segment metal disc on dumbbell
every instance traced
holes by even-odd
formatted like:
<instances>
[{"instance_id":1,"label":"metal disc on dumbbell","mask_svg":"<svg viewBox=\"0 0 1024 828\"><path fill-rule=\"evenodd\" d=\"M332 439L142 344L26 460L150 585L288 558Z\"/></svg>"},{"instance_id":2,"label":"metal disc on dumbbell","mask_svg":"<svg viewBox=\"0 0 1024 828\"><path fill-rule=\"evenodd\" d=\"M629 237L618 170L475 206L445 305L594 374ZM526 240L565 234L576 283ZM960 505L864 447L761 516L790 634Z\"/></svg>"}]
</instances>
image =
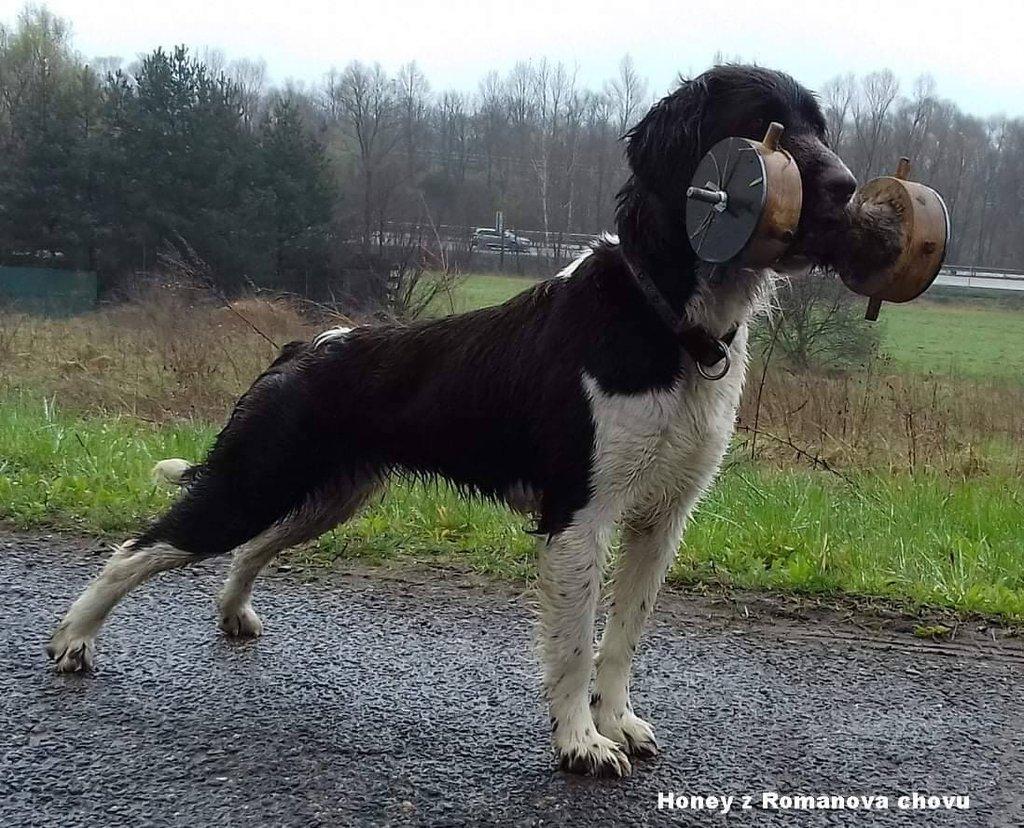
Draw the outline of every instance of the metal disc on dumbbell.
<instances>
[{"instance_id":1,"label":"metal disc on dumbbell","mask_svg":"<svg viewBox=\"0 0 1024 828\"><path fill-rule=\"evenodd\" d=\"M700 259L713 263L736 262L750 266L765 266L780 258L793 237L799 221L802 193L799 171L791 156L777 145L783 129L780 124L772 123L763 142L742 138L728 138L714 145L699 163L687 192L686 213L686 228L691 247Z\"/></svg>"}]
</instances>

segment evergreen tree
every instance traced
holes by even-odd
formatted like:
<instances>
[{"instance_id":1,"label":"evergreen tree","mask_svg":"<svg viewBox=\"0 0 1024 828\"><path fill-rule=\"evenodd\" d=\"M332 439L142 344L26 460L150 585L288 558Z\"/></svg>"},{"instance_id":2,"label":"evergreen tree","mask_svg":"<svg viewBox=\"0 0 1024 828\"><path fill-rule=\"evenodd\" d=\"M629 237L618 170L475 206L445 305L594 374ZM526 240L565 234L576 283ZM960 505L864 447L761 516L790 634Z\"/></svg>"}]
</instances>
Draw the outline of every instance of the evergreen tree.
<instances>
[{"instance_id":1,"label":"evergreen tree","mask_svg":"<svg viewBox=\"0 0 1024 828\"><path fill-rule=\"evenodd\" d=\"M93 263L92 162L98 130L100 91L95 75L70 48L68 25L42 8L29 8L21 15L15 32L0 31L0 128L0 253L6 261L89 266Z\"/></svg>"},{"instance_id":2,"label":"evergreen tree","mask_svg":"<svg viewBox=\"0 0 1024 828\"><path fill-rule=\"evenodd\" d=\"M113 155L125 166L121 190L124 233L140 254L145 267L162 245L183 238L204 259L227 288L235 285L259 266L253 258L252 218L237 208L251 201L246 192L251 187L257 162L256 148L250 135L243 129L240 89L223 76L213 77L202 63L190 57L185 47L177 47L171 55L159 49L144 58L140 70L131 81L121 73L110 79L109 90L111 128L117 147Z\"/></svg>"},{"instance_id":3,"label":"evergreen tree","mask_svg":"<svg viewBox=\"0 0 1024 828\"><path fill-rule=\"evenodd\" d=\"M326 261L333 193L324 149L306 127L298 104L290 98L281 97L271 107L260 127L260 146L264 188L274 271L276 280L322 271Z\"/></svg>"}]
</instances>

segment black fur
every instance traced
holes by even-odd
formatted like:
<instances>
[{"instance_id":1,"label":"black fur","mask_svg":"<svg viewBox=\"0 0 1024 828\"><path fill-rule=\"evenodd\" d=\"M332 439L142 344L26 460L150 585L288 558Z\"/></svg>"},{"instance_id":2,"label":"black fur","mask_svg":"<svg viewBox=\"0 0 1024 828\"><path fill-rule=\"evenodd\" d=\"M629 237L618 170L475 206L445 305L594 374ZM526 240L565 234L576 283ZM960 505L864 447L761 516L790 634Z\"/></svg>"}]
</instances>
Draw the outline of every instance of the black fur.
<instances>
[{"instance_id":1,"label":"black fur","mask_svg":"<svg viewBox=\"0 0 1024 828\"><path fill-rule=\"evenodd\" d=\"M694 367L633 285L623 257L651 277L676 311L681 312L705 275L697 268L684 231L684 194L698 160L713 143L732 134L759 139L772 119L787 126L783 145L794 154L804 176L806 225L800 239L814 239L816 221L834 221L840 200L835 181L850 176L825 145L824 122L813 96L786 75L754 67L726 66L687 82L659 103L626 136L631 176L619 194L616 221L621 244L601 243L571 276L543 282L500 306L415 325L362 328L320 347L292 342L242 398L208 456L177 503L138 540L137 548L162 540L200 557L225 553L330 491L397 473L445 478L467 491L500 500L511 487L525 485L540 495L539 532L557 533L588 500L594 427L580 376L586 371L607 393L626 394L666 388Z\"/></svg>"}]
</instances>

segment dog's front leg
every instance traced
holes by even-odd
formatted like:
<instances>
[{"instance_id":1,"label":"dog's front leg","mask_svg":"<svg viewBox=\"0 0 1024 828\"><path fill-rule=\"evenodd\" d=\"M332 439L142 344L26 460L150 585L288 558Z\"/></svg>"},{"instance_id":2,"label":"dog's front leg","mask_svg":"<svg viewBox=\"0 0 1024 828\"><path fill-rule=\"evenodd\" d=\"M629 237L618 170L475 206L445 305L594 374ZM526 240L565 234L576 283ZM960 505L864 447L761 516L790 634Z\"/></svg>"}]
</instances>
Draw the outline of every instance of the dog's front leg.
<instances>
[{"instance_id":1,"label":"dog's front leg","mask_svg":"<svg viewBox=\"0 0 1024 828\"><path fill-rule=\"evenodd\" d=\"M621 745L633 756L654 756L658 751L652 727L633 713L629 692L632 661L643 627L653 608L658 592L668 568L676 555L686 517L686 510L673 506L648 515L627 516L623 529L621 558L614 579L612 608L602 638L597 659L597 676L591 706L595 722L600 733Z\"/></svg>"},{"instance_id":2,"label":"dog's front leg","mask_svg":"<svg viewBox=\"0 0 1024 828\"><path fill-rule=\"evenodd\" d=\"M540 555L541 619L541 642L545 688L549 704L554 748L562 768L569 771L604 776L625 776L631 769L627 757L616 743L598 732L590 710L589 693L593 662L593 631L603 566L612 526L597 526L588 521L578 521L547 540Z\"/></svg>"}]
</instances>

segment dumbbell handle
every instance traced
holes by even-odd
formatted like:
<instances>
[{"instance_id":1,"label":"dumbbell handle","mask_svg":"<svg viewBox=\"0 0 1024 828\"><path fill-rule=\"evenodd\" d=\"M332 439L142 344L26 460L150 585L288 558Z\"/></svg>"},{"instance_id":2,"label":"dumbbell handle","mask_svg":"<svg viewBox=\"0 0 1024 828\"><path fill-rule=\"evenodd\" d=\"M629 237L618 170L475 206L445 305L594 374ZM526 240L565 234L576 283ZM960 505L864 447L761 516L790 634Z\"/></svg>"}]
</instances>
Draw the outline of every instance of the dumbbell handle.
<instances>
[{"instance_id":1,"label":"dumbbell handle","mask_svg":"<svg viewBox=\"0 0 1024 828\"><path fill-rule=\"evenodd\" d=\"M726 192L720 190L700 188L691 186L687 189L686 194L687 198L691 198L702 202L718 206L721 205L720 209L724 209L729 197Z\"/></svg>"}]
</instances>

